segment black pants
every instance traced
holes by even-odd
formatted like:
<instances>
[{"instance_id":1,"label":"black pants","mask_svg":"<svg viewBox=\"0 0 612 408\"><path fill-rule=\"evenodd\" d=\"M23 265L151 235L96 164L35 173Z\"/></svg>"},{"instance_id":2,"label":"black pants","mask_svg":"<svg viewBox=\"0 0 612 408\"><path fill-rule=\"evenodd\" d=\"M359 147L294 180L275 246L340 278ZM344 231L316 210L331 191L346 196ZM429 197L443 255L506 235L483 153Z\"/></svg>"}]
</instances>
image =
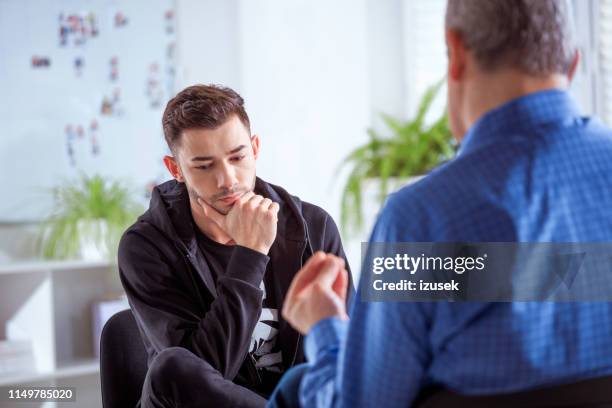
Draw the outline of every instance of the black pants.
<instances>
[{"instance_id":1,"label":"black pants","mask_svg":"<svg viewBox=\"0 0 612 408\"><path fill-rule=\"evenodd\" d=\"M184 408L197 407L201 408L208 407L232 407L257 408L265 406L266 400L256 393L248 389L223 378L220 372L215 369L205 361L184 348L178 347L173 347L162 350L153 360L148 370L143 388L141 403L141 408L162 408L177 407Z\"/></svg>"}]
</instances>

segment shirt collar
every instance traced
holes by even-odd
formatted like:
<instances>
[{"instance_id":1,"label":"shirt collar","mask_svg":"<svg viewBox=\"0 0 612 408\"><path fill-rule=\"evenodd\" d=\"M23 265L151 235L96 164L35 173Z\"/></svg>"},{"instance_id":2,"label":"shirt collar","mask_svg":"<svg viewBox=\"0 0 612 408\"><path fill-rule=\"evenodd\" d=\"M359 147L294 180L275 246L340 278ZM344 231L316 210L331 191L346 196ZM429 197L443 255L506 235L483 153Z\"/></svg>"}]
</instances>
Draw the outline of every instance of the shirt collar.
<instances>
[{"instance_id":1,"label":"shirt collar","mask_svg":"<svg viewBox=\"0 0 612 408\"><path fill-rule=\"evenodd\" d=\"M568 92L560 89L552 89L533 93L517 98L487 112L468 130L461 144L458 155L464 154L495 141L506 138L510 135L515 136L525 135L532 138L534 128L549 125L569 125L581 116L576 104Z\"/></svg>"}]
</instances>

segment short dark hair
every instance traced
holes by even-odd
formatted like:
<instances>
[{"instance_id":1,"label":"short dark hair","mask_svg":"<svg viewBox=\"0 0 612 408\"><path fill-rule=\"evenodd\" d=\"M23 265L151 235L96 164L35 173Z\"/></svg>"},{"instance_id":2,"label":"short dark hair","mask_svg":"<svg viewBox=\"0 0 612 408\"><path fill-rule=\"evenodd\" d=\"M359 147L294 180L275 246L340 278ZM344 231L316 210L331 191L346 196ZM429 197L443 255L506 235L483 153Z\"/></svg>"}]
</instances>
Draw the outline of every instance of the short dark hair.
<instances>
[{"instance_id":1,"label":"short dark hair","mask_svg":"<svg viewBox=\"0 0 612 408\"><path fill-rule=\"evenodd\" d=\"M162 116L162 123L165 139L171 151L175 153L175 148L180 145L181 134L184 130L201 128L208 129L215 129L225 123L233 115L237 115L250 134L250 122L244 107L244 100L239 94L230 88L217 85L205 85L199 84L185 88L169 101Z\"/></svg>"}]
</instances>

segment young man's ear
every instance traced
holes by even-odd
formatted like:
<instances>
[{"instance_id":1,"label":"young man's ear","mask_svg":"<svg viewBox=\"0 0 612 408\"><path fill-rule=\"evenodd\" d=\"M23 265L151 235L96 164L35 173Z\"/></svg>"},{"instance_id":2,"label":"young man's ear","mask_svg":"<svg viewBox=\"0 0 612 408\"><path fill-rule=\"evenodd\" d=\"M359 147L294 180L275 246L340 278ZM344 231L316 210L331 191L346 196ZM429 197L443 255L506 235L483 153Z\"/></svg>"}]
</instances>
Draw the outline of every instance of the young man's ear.
<instances>
[{"instance_id":1,"label":"young man's ear","mask_svg":"<svg viewBox=\"0 0 612 408\"><path fill-rule=\"evenodd\" d=\"M175 158L171 156L165 155L163 159L163 161L166 167L174 179L178 181L179 182L184 182L184 180L180 167L177 162Z\"/></svg>"},{"instance_id":2,"label":"young man's ear","mask_svg":"<svg viewBox=\"0 0 612 408\"><path fill-rule=\"evenodd\" d=\"M446 30L446 39L448 54L448 78L453 81L457 81L462 78L466 68L466 49L461 34L454 30Z\"/></svg>"},{"instance_id":3,"label":"young man's ear","mask_svg":"<svg viewBox=\"0 0 612 408\"><path fill-rule=\"evenodd\" d=\"M258 156L260 147L260 140L257 134L251 136L251 144L255 160L256 158L257 160Z\"/></svg>"}]
</instances>

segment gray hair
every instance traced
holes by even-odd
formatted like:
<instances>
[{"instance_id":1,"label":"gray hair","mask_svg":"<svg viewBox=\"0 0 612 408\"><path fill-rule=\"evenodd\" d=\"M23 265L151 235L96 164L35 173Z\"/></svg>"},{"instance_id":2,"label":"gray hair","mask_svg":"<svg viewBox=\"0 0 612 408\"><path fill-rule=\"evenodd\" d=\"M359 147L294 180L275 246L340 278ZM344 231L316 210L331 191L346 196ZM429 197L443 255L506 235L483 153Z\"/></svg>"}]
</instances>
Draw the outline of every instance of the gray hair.
<instances>
[{"instance_id":1,"label":"gray hair","mask_svg":"<svg viewBox=\"0 0 612 408\"><path fill-rule=\"evenodd\" d=\"M455 30L461 34L465 45L474 53L476 59L483 68L490 70L503 66L512 66L532 75L544 75L554 73L567 73L570 67L576 50L573 27L572 10L569 0L448 0L446 15L446 28Z\"/></svg>"}]
</instances>

